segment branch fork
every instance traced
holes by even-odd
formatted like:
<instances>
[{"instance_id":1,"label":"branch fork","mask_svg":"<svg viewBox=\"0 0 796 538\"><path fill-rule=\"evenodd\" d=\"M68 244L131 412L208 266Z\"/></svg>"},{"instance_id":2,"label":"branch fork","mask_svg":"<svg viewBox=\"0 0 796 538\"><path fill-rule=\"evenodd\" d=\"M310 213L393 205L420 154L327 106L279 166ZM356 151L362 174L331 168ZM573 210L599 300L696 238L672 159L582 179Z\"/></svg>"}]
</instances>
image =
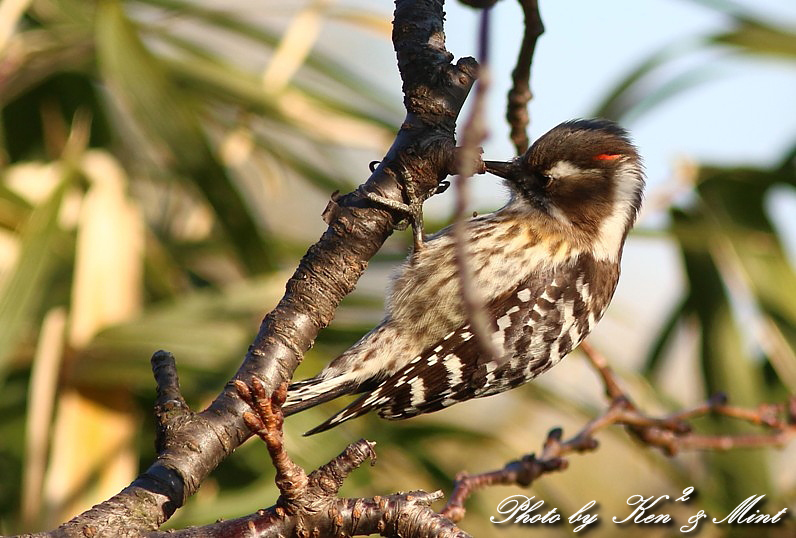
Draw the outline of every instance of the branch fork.
<instances>
[{"instance_id":1,"label":"branch fork","mask_svg":"<svg viewBox=\"0 0 796 538\"><path fill-rule=\"evenodd\" d=\"M423 534L430 536L461 537L467 536L452 523L429 508L430 504L443 496L441 491L429 493L419 491L374 498L339 499L337 495L346 477L368 459L373 465L376 459L374 443L362 439L348 446L341 454L309 475L289 457L284 446L282 405L287 395L287 384L282 384L269 396L262 381L253 376L250 385L237 380L234 384L237 393L252 410L244 413L244 420L253 433L264 441L276 470L276 483L281 495L273 507L247 519L247 528L261 529L256 536L270 536L277 532L292 536L350 536L377 532L384 536L406 536L424 529L433 529L435 534Z\"/></svg>"}]
</instances>

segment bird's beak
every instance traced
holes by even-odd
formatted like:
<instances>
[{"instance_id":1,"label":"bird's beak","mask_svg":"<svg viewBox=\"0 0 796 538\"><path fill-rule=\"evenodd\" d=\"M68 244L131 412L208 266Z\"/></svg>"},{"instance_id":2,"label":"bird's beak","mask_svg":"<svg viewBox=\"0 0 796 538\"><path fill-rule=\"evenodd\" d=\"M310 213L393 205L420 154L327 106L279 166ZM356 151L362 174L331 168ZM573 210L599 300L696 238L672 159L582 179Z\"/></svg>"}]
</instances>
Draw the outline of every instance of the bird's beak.
<instances>
[{"instance_id":1,"label":"bird's beak","mask_svg":"<svg viewBox=\"0 0 796 538\"><path fill-rule=\"evenodd\" d=\"M514 161L484 161L485 168L486 172L490 173L499 177L506 179L512 179L516 171L516 165Z\"/></svg>"}]
</instances>

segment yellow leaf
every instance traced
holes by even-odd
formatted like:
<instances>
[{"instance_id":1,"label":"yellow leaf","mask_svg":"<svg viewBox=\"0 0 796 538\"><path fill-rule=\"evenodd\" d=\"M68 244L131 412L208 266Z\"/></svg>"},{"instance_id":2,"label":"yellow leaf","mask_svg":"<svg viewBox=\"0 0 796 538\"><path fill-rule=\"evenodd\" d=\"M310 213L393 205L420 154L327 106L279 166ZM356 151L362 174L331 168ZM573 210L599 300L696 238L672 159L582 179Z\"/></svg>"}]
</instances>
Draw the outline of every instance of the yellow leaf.
<instances>
[{"instance_id":1,"label":"yellow leaf","mask_svg":"<svg viewBox=\"0 0 796 538\"><path fill-rule=\"evenodd\" d=\"M91 183L81 208L78 226L70 327L70 344L76 347L85 346L98 331L109 325L129 320L140 311L142 300L144 225L140 210L133 201L126 196L127 179L122 168L112 156L102 151L90 151L83 157L82 168Z\"/></svg>"}]
</instances>

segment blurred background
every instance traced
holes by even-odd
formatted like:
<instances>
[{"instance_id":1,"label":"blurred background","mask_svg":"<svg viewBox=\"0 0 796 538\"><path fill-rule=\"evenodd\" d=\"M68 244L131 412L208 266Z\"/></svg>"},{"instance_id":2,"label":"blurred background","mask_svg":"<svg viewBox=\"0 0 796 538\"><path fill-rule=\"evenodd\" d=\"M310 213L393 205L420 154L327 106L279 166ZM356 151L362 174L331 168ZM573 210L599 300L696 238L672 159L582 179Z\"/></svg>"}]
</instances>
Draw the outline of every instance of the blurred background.
<instances>
[{"instance_id":1,"label":"blurred background","mask_svg":"<svg viewBox=\"0 0 796 538\"><path fill-rule=\"evenodd\" d=\"M153 384L148 357L161 347L176 354L184 395L194 409L204 408L236 370L264 314L277 302L298 260L325 228L320 216L332 191L348 191L368 177L367 163L383 155L402 119L400 82L390 42L392 4L371 1L1 0L0 16L0 534L48 529L119 491L153 460ZM625 251L622 280L612 307L589 341L608 357L633 399L652 414L695 405L720 389L738 406L780 401L796 391L796 7L790 0L540 1L546 32L538 44L532 75L531 129L533 137L572 117L605 116L629 127L647 162L649 185L645 209ZM379 464L353 473L342 494L366 496L416 488L449 492L457 471L484 472L539 448L554 425L571 435L606 406L598 377L577 352L538 381L511 392L396 424L368 416L315 437L300 437L345 402L302 413L286 421L287 448L299 464L312 470L361 436L378 442ZM625 502L632 495L677 495L689 485L697 488L694 502L661 507L681 525L700 508L721 519L748 496L766 494L765 512L796 508L796 443L777 449L681 454L671 459L635 443L618 427L601 432L598 452L572 457L568 471L539 479L530 490L495 488L472 496L462 527L477 536L524 536L533 529L489 523L499 501L513 494L535 495L566 516L595 499L602 523L591 536L673 536L678 527L616 526L610 520L631 513ZM221 466L168 525L178 527L240 516L272 504L277 495L270 462L261 443L248 442ZM386 278L412 242L407 232L391 237L306 358L296 377L308 377L379 321ZM493 9L492 26L489 159L512 157L504 116L506 93L521 38L522 10L505 0ZM457 57L475 54L477 12L450 1L446 29L449 50ZM507 193L492 177L474 178L474 211L495 210ZM452 192L427 202L428 229L442 228L451 219ZM705 433L755 431L720 419L702 419L695 425ZM749 529L703 524L701 536L748 535ZM793 520L777 527L754 526L755 535L792 536ZM567 523L536 531L566 537L572 530Z\"/></svg>"}]
</instances>

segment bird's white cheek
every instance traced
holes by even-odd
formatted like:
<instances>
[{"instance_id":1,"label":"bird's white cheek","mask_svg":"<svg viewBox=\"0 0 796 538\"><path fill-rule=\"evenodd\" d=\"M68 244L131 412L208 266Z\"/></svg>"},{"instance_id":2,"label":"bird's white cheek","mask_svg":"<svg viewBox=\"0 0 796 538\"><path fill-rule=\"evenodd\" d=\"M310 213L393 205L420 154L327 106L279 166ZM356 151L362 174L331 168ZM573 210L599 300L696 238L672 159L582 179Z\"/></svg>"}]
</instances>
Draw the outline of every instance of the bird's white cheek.
<instances>
[{"instance_id":1,"label":"bird's white cheek","mask_svg":"<svg viewBox=\"0 0 796 538\"><path fill-rule=\"evenodd\" d=\"M559 160L545 173L555 180L562 178L575 177L583 173L583 170L579 167L568 161L564 160Z\"/></svg>"},{"instance_id":2,"label":"bird's white cheek","mask_svg":"<svg viewBox=\"0 0 796 538\"><path fill-rule=\"evenodd\" d=\"M599 260L616 261L625 236L635 214L635 199L639 190L639 183L643 183L643 178L630 163L624 163L617 171L617 188L610 214L601 222L597 239L592 248L593 255Z\"/></svg>"}]
</instances>

